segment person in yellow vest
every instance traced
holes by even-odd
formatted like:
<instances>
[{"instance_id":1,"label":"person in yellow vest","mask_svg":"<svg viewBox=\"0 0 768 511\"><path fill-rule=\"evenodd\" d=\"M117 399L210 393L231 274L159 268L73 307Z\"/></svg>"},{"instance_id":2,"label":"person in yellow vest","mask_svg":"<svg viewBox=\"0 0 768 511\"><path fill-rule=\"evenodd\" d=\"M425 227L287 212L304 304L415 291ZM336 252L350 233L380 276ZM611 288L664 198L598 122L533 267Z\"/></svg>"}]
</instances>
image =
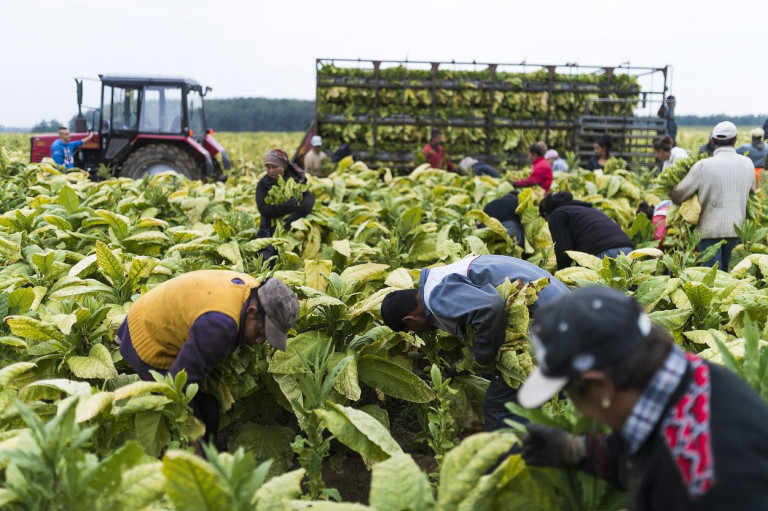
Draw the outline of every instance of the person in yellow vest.
<instances>
[{"instance_id":1,"label":"person in yellow vest","mask_svg":"<svg viewBox=\"0 0 768 511\"><path fill-rule=\"evenodd\" d=\"M188 375L187 383L202 383L207 373L238 346L245 343L261 344L266 340L275 348L285 351L288 331L298 317L299 307L297 296L287 285L273 277L260 282L247 274L228 270L199 270L180 275L159 285L143 295L134 303L116 334L121 355L143 380L153 381L150 371L174 375L184 369ZM219 404L214 396L199 391L191 403L195 415L206 425L206 438L217 433L219 420Z\"/></svg>"}]
</instances>

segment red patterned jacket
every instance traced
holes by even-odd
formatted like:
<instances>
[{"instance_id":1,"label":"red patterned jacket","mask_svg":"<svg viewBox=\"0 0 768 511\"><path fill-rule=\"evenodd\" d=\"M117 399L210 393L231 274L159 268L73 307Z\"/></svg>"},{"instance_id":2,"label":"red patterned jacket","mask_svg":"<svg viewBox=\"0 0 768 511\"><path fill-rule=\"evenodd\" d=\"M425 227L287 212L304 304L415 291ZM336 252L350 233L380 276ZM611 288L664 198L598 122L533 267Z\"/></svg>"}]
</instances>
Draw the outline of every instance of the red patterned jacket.
<instances>
[{"instance_id":1,"label":"red patterned jacket","mask_svg":"<svg viewBox=\"0 0 768 511\"><path fill-rule=\"evenodd\" d=\"M582 469L599 477L610 480L629 491L629 509L639 511L710 511L718 510L761 511L768 510L768 405L739 377L723 367L709 363L695 356L688 355L688 368L654 430L635 455L629 456L625 440L617 433L608 436L588 435L587 440L587 460Z\"/></svg>"}]
</instances>

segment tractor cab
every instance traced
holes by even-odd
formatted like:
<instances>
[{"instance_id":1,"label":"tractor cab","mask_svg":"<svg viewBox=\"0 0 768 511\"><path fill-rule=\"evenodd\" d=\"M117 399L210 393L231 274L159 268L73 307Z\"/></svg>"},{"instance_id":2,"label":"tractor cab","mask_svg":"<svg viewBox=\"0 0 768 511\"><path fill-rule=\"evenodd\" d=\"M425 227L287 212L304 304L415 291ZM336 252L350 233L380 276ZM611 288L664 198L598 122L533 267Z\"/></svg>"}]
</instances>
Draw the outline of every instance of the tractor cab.
<instances>
[{"instance_id":1,"label":"tractor cab","mask_svg":"<svg viewBox=\"0 0 768 511\"><path fill-rule=\"evenodd\" d=\"M113 175L135 178L173 170L192 179L226 179L222 171L231 167L228 155L205 125L203 97L211 88L205 88L197 82L186 78L134 76L100 75L101 87L101 106L92 118L92 129L98 132L97 143L81 147L78 162L92 174L102 164L108 165ZM82 94L82 81L77 79L79 116L75 120L75 132L86 132L87 124L81 112ZM34 137L32 145L32 160L37 162L35 149L39 147L38 153L44 152L45 146L39 142L45 137ZM80 138L79 133L72 133L73 140Z\"/></svg>"}]
</instances>

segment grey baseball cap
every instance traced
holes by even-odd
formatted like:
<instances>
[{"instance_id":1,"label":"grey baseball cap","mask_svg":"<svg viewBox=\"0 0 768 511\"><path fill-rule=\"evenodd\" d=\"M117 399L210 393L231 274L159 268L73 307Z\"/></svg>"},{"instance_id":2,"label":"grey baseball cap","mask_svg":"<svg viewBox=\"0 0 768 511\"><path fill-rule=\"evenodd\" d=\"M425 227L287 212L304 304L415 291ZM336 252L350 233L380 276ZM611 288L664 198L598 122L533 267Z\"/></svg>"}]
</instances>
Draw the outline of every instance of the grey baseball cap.
<instances>
[{"instance_id":1,"label":"grey baseball cap","mask_svg":"<svg viewBox=\"0 0 768 511\"><path fill-rule=\"evenodd\" d=\"M285 352L287 340L287 333L298 317L299 311L299 305L297 296L287 285L278 279L272 277L260 287L257 292L259 300L264 310L265 316L265 332L267 340L272 346Z\"/></svg>"}]
</instances>

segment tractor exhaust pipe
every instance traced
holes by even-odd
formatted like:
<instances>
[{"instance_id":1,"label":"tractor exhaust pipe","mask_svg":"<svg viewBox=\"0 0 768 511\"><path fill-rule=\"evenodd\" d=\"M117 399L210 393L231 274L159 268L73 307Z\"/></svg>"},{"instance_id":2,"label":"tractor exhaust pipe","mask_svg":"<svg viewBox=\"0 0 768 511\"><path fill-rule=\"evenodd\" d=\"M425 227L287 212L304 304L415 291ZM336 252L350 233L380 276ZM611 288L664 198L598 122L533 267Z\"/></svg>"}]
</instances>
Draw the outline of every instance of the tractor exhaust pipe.
<instances>
[{"instance_id":1,"label":"tractor exhaust pipe","mask_svg":"<svg viewBox=\"0 0 768 511\"><path fill-rule=\"evenodd\" d=\"M87 124L86 120L82 114L82 110L81 109L82 105L83 93L83 85L82 80L75 79L77 92L77 96L78 114L75 120L74 131L78 133L87 132Z\"/></svg>"}]
</instances>

